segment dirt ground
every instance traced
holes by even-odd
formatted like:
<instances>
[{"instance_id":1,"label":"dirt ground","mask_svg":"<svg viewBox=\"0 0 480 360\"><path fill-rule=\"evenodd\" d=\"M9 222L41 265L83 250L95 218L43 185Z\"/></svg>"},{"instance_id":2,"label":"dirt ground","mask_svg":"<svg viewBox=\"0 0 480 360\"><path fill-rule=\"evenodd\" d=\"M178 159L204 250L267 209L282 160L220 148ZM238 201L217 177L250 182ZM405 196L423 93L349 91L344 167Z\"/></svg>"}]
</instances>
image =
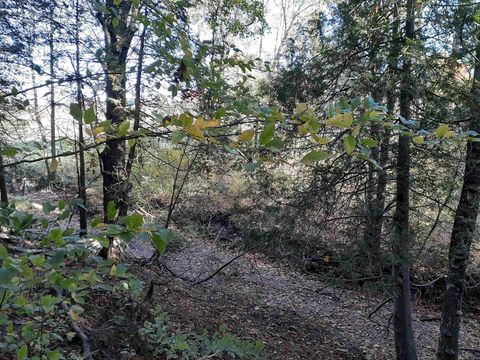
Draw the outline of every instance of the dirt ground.
<instances>
[{"instance_id":1,"label":"dirt ground","mask_svg":"<svg viewBox=\"0 0 480 360\"><path fill-rule=\"evenodd\" d=\"M390 304L385 305L368 320L368 314L382 302L380 297L363 295L359 291L343 290L324 283L313 276L298 273L290 268L275 264L255 254L245 254L208 281L201 282L224 264L240 253L211 242L192 240L187 245L168 251L161 259L162 267L152 268L145 280L155 278L158 282L167 284L155 287L154 302L159 303L178 323L194 324L199 328L214 329L225 323L230 331L238 335L262 340L265 344L265 359L368 359L377 360L394 358L393 335L390 319L392 309ZM439 308L414 305L415 330L420 360L434 359L439 325ZM463 322L461 342L461 359L480 359L480 318L467 315ZM136 243L130 248L136 256L148 256L151 252L147 246ZM172 272L182 278L173 277Z\"/></svg>"}]
</instances>

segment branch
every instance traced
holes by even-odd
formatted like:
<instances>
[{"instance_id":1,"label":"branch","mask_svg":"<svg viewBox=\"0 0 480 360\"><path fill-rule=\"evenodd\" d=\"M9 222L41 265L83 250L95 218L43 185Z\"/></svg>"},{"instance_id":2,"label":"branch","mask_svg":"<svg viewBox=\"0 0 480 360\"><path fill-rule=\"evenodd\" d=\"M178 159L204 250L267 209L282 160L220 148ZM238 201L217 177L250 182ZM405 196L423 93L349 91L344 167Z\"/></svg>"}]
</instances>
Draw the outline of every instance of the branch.
<instances>
[{"instance_id":1,"label":"branch","mask_svg":"<svg viewBox=\"0 0 480 360\"><path fill-rule=\"evenodd\" d=\"M82 330L77 323L71 316L70 314L70 310L68 306L65 302L61 301L60 304L61 308L66 312L69 318L71 326L74 331L80 339L82 344L84 359L89 360L93 360L92 354L90 346L90 341L88 337Z\"/></svg>"}]
</instances>

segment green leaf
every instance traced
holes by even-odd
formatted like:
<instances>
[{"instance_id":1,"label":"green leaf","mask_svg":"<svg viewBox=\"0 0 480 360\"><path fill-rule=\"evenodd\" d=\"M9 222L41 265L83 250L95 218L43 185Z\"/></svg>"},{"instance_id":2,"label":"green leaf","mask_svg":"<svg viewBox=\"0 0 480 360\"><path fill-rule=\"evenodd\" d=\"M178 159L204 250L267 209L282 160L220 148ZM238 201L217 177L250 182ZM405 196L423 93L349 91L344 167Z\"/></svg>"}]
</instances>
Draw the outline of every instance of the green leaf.
<instances>
[{"instance_id":1,"label":"green leaf","mask_svg":"<svg viewBox=\"0 0 480 360\"><path fill-rule=\"evenodd\" d=\"M26 359L28 354L28 350L27 345L23 345L22 347L17 350L16 355L17 360L22 360Z\"/></svg>"},{"instance_id":2,"label":"green leaf","mask_svg":"<svg viewBox=\"0 0 480 360\"><path fill-rule=\"evenodd\" d=\"M52 350L47 353L47 359L50 360L60 360L62 357L62 355L59 350Z\"/></svg>"},{"instance_id":3,"label":"green leaf","mask_svg":"<svg viewBox=\"0 0 480 360\"><path fill-rule=\"evenodd\" d=\"M267 124L262 131L259 137L259 141L261 145L265 145L271 141L274 135L275 128L275 124Z\"/></svg>"},{"instance_id":4,"label":"green leaf","mask_svg":"<svg viewBox=\"0 0 480 360\"><path fill-rule=\"evenodd\" d=\"M110 200L107 205L107 219L111 221L115 219L116 213L117 213L116 204L113 200Z\"/></svg>"},{"instance_id":5,"label":"green leaf","mask_svg":"<svg viewBox=\"0 0 480 360\"><path fill-rule=\"evenodd\" d=\"M152 233L152 240L154 244L155 249L161 254L163 254L166 250L167 243L166 242L159 234L154 233L153 235Z\"/></svg>"},{"instance_id":6,"label":"green leaf","mask_svg":"<svg viewBox=\"0 0 480 360\"><path fill-rule=\"evenodd\" d=\"M248 141L252 140L255 134L254 130L250 130L252 129L242 132L239 136L238 141L240 143L244 142L248 142Z\"/></svg>"},{"instance_id":7,"label":"green leaf","mask_svg":"<svg viewBox=\"0 0 480 360\"><path fill-rule=\"evenodd\" d=\"M249 172L256 170L259 166L259 164L257 163L247 163L243 165L244 170L248 172Z\"/></svg>"},{"instance_id":8,"label":"green leaf","mask_svg":"<svg viewBox=\"0 0 480 360\"><path fill-rule=\"evenodd\" d=\"M346 136L344 139L343 145L344 143L344 148L347 154L351 154L355 150L356 144L356 140L354 136L350 135Z\"/></svg>"},{"instance_id":9,"label":"green leaf","mask_svg":"<svg viewBox=\"0 0 480 360\"><path fill-rule=\"evenodd\" d=\"M378 146L378 141L374 139L366 138L367 139L362 139L361 142L362 145L368 148L370 148Z\"/></svg>"},{"instance_id":10,"label":"green leaf","mask_svg":"<svg viewBox=\"0 0 480 360\"><path fill-rule=\"evenodd\" d=\"M91 124L94 122L95 118L95 113L93 108L89 108L84 111L84 120L85 124Z\"/></svg>"},{"instance_id":11,"label":"green leaf","mask_svg":"<svg viewBox=\"0 0 480 360\"><path fill-rule=\"evenodd\" d=\"M3 244L0 244L0 259L2 260L6 260L8 257L8 252L6 248Z\"/></svg>"},{"instance_id":12,"label":"green leaf","mask_svg":"<svg viewBox=\"0 0 480 360\"><path fill-rule=\"evenodd\" d=\"M1 268L0 271L0 284L9 284L13 277L15 277L16 273L11 270L6 268Z\"/></svg>"},{"instance_id":13,"label":"green leaf","mask_svg":"<svg viewBox=\"0 0 480 360\"><path fill-rule=\"evenodd\" d=\"M12 158L18 153L19 149L14 147L5 147L1 152L1 154L10 158Z\"/></svg>"},{"instance_id":14,"label":"green leaf","mask_svg":"<svg viewBox=\"0 0 480 360\"><path fill-rule=\"evenodd\" d=\"M112 19L112 24L114 27L118 27L120 23L120 22L119 18L116 17Z\"/></svg>"},{"instance_id":15,"label":"green leaf","mask_svg":"<svg viewBox=\"0 0 480 360\"><path fill-rule=\"evenodd\" d=\"M82 112L80 105L76 103L71 103L70 106L70 114L75 120L80 121L82 120L83 113Z\"/></svg>"},{"instance_id":16,"label":"green leaf","mask_svg":"<svg viewBox=\"0 0 480 360\"><path fill-rule=\"evenodd\" d=\"M320 151L315 150L310 152L303 157L301 161L304 164L308 165L312 165L317 162L320 161L327 159L330 157L330 153L322 150Z\"/></svg>"},{"instance_id":17,"label":"green leaf","mask_svg":"<svg viewBox=\"0 0 480 360\"><path fill-rule=\"evenodd\" d=\"M47 215L52 211L55 210L56 207L53 205L47 202L42 204L42 208L43 212Z\"/></svg>"},{"instance_id":18,"label":"green leaf","mask_svg":"<svg viewBox=\"0 0 480 360\"><path fill-rule=\"evenodd\" d=\"M118 127L116 133L119 135L127 135L129 131L130 127L130 123L128 120L124 120Z\"/></svg>"},{"instance_id":19,"label":"green leaf","mask_svg":"<svg viewBox=\"0 0 480 360\"><path fill-rule=\"evenodd\" d=\"M123 217L120 221L120 223L125 225L128 229L137 229L143 225L144 224L144 220L143 216L137 213L127 216Z\"/></svg>"}]
</instances>

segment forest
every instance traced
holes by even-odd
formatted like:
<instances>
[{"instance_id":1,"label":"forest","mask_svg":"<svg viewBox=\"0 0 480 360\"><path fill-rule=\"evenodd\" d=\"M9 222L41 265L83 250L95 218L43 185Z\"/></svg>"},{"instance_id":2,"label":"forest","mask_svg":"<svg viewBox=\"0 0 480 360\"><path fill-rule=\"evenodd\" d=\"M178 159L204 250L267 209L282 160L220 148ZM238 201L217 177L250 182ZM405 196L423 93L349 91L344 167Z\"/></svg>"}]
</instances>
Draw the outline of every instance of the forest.
<instances>
[{"instance_id":1,"label":"forest","mask_svg":"<svg viewBox=\"0 0 480 360\"><path fill-rule=\"evenodd\" d=\"M0 359L33 360L155 360L178 359L355 360L480 359L480 233L476 226L480 202L480 1L460 0L0 0Z\"/></svg>"}]
</instances>

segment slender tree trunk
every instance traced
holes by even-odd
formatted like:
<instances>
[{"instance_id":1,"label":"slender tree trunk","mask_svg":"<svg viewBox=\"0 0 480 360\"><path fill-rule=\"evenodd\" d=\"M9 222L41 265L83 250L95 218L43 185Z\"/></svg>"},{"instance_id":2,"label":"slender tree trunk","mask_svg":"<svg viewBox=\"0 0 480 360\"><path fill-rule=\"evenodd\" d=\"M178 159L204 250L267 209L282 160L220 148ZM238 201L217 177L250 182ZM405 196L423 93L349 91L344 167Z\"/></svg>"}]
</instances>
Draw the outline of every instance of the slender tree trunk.
<instances>
[{"instance_id":1,"label":"slender tree trunk","mask_svg":"<svg viewBox=\"0 0 480 360\"><path fill-rule=\"evenodd\" d=\"M81 199L83 203L83 207L79 207L79 214L80 236L85 236L87 233L88 220L86 207L87 207L86 181L85 158L84 149L85 145L83 133L83 122L81 117L78 122L78 130L79 134L78 143L79 149L78 194L79 199ZM79 0L76 0L76 18L75 41L76 52L75 57L77 84L77 102L82 110L84 109L82 90L82 82L80 78L80 42L79 35L81 23L80 22L80 9Z\"/></svg>"},{"instance_id":2,"label":"slender tree trunk","mask_svg":"<svg viewBox=\"0 0 480 360\"><path fill-rule=\"evenodd\" d=\"M141 93L142 87L141 85L143 68L145 39L147 28L145 25L142 32L140 36L140 43L138 53L138 65L136 74L135 93L134 122L132 130L136 131L139 129L141 117ZM131 172L135 156L136 148L136 142L129 148L126 166L126 181L129 182ZM119 215L123 216L127 215L128 205L127 207L127 202L124 202L119 210Z\"/></svg>"},{"instance_id":3,"label":"slender tree trunk","mask_svg":"<svg viewBox=\"0 0 480 360\"><path fill-rule=\"evenodd\" d=\"M5 173L5 169L3 163L3 157L0 152L0 204L3 204L7 205L8 203L8 192L6 184Z\"/></svg>"},{"instance_id":4,"label":"slender tree trunk","mask_svg":"<svg viewBox=\"0 0 480 360\"><path fill-rule=\"evenodd\" d=\"M50 23L49 48L49 56L50 78L51 82L50 89L50 134L51 136L50 141L51 151L51 155L54 159L56 155L56 121L55 88L54 81L55 77L55 73L54 42L54 27L53 23L55 3L50 6ZM50 177L49 182L54 176L55 178L55 173L50 172Z\"/></svg>"},{"instance_id":5,"label":"slender tree trunk","mask_svg":"<svg viewBox=\"0 0 480 360\"><path fill-rule=\"evenodd\" d=\"M395 339L396 356L398 360L417 360L413 329L411 307L410 275L409 268L408 249L410 245L409 208L410 164L410 137L400 134L398 143L396 209L394 216L394 242L393 247L395 259L394 269L395 295L393 320ZM400 115L406 119L411 119L411 104L413 97L413 81L411 60L405 57L403 63L403 75L400 92ZM405 29L406 39L414 39L415 10L416 0L407 0L406 5L407 9Z\"/></svg>"},{"instance_id":6,"label":"slender tree trunk","mask_svg":"<svg viewBox=\"0 0 480 360\"><path fill-rule=\"evenodd\" d=\"M469 258L471 244L475 234L476 223L479 211L480 195L480 142L470 141L467 145L465 172L460 200L456 210L454 223L451 236L449 251L449 266L446 290L444 294L442 310L442 317L437 357L440 360L457 360L459 353L458 347L459 343L460 324L462 312L462 303L465 281L466 270ZM471 119L469 129L480 133L480 61L480 40L476 48L476 61L474 73L474 80L469 101Z\"/></svg>"},{"instance_id":7,"label":"slender tree trunk","mask_svg":"<svg viewBox=\"0 0 480 360\"><path fill-rule=\"evenodd\" d=\"M131 16L132 4L131 0L105 0L106 9L112 10L107 14L97 14L104 30L106 57L106 118L111 121L113 134L120 124L127 120L126 105L126 68L127 56L135 30L134 20L135 16ZM107 215L109 202L114 202L119 210L127 206L127 195L129 191L129 184L126 177L125 158L125 140L117 139L113 136L107 140L105 147L100 156L102 164L104 221L109 224L117 219L109 219ZM109 248L103 248L98 255L107 258L113 243L111 238Z\"/></svg>"}]
</instances>

